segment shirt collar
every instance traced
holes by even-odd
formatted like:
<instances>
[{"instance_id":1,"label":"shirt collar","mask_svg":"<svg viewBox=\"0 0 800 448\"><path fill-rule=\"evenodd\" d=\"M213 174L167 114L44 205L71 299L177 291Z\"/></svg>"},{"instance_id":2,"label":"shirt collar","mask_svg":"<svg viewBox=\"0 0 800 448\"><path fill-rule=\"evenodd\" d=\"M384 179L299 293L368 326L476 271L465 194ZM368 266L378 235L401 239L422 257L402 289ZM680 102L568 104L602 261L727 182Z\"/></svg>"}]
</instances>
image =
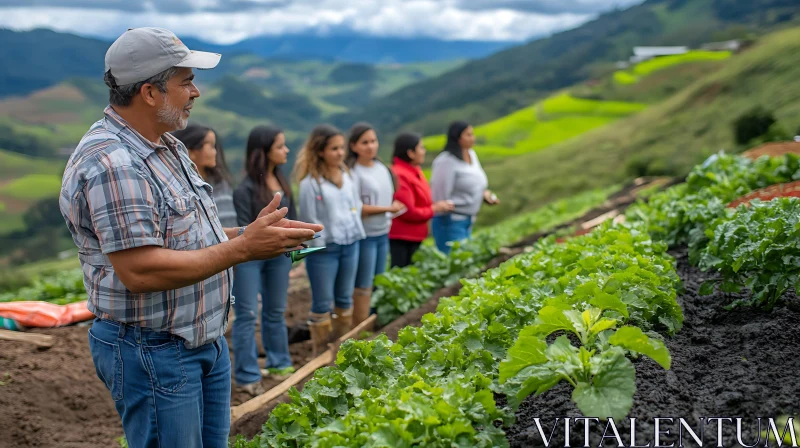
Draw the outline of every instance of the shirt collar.
<instances>
[{"instance_id":1,"label":"shirt collar","mask_svg":"<svg viewBox=\"0 0 800 448\"><path fill-rule=\"evenodd\" d=\"M142 135L123 118L109 105L104 109L104 114L107 127L116 134L122 134L128 137L132 144L132 149L145 159L152 153L158 150L170 149L169 147L174 148L179 151L181 143L177 138L168 133L163 134L161 139L164 144L160 145L150 141Z\"/></svg>"}]
</instances>

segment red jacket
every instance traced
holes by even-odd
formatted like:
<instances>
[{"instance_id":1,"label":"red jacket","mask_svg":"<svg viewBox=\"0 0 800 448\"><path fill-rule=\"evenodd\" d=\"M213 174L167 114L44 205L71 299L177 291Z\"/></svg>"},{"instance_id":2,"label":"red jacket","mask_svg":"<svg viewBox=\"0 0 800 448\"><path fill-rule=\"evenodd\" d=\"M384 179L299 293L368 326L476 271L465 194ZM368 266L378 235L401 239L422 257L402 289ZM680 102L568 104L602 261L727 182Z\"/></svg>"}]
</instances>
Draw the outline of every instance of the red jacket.
<instances>
[{"instance_id":1,"label":"red jacket","mask_svg":"<svg viewBox=\"0 0 800 448\"><path fill-rule=\"evenodd\" d=\"M414 166L398 158L394 158L392 169L397 178L398 184L394 199L403 203L406 207L407 211L393 220L389 235L389 239L395 239L416 242L422 242L428 235L428 222L433 216L431 191L427 180L419 167Z\"/></svg>"}]
</instances>

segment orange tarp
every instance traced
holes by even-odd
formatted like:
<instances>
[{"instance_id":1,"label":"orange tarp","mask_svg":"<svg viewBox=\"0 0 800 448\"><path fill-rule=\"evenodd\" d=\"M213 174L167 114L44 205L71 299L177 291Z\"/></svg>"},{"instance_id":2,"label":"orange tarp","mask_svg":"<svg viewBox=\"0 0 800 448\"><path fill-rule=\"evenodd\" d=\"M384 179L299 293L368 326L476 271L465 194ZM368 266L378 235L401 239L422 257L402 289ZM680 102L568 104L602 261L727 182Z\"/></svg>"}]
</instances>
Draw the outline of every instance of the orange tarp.
<instances>
[{"instance_id":1,"label":"orange tarp","mask_svg":"<svg viewBox=\"0 0 800 448\"><path fill-rule=\"evenodd\" d=\"M729 204L728 207L736 207L742 204L749 204L752 200L757 199L766 202L778 197L800 197L800 181L795 181L789 183L777 184L754 191L737 199Z\"/></svg>"},{"instance_id":2,"label":"orange tarp","mask_svg":"<svg viewBox=\"0 0 800 448\"><path fill-rule=\"evenodd\" d=\"M87 309L87 301L77 302L65 305L58 305L42 301L18 301L0 303L0 316L14 320L20 325L27 327L57 327L88 320L94 318L94 314Z\"/></svg>"}]
</instances>

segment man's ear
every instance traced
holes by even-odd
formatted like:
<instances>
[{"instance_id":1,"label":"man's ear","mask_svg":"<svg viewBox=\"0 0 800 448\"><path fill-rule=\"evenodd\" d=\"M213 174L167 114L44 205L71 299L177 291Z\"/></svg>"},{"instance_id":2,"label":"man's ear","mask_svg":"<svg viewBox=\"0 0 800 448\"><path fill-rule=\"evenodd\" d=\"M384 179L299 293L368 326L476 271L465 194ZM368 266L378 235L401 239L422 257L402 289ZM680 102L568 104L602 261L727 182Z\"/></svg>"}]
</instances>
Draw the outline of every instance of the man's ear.
<instances>
[{"instance_id":1,"label":"man's ear","mask_svg":"<svg viewBox=\"0 0 800 448\"><path fill-rule=\"evenodd\" d=\"M154 108L158 102L158 100L155 95L161 92L153 85L146 82L141 88L140 93L145 103Z\"/></svg>"}]
</instances>

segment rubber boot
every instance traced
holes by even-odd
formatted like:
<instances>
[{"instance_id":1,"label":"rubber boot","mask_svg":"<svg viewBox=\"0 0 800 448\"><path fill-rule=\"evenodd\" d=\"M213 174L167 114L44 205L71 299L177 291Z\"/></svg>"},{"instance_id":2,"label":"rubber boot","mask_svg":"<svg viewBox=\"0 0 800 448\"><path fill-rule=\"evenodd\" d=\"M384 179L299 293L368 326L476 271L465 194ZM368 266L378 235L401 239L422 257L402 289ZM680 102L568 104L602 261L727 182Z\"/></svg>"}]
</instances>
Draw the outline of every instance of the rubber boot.
<instances>
[{"instance_id":1,"label":"rubber boot","mask_svg":"<svg viewBox=\"0 0 800 448\"><path fill-rule=\"evenodd\" d=\"M335 341L348 332L353 328L353 308L345 309L336 307L334 310L333 329L332 339Z\"/></svg>"},{"instance_id":2,"label":"rubber boot","mask_svg":"<svg viewBox=\"0 0 800 448\"><path fill-rule=\"evenodd\" d=\"M315 358L327 350L331 337L332 329L332 321L330 313L311 313L308 325L313 347L312 354Z\"/></svg>"},{"instance_id":3,"label":"rubber boot","mask_svg":"<svg viewBox=\"0 0 800 448\"><path fill-rule=\"evenodd\" d=\"M370 316L372 288L355 288L353 295L353 317L352 322L354 328Z\"/></svg>"}]
</instances>

